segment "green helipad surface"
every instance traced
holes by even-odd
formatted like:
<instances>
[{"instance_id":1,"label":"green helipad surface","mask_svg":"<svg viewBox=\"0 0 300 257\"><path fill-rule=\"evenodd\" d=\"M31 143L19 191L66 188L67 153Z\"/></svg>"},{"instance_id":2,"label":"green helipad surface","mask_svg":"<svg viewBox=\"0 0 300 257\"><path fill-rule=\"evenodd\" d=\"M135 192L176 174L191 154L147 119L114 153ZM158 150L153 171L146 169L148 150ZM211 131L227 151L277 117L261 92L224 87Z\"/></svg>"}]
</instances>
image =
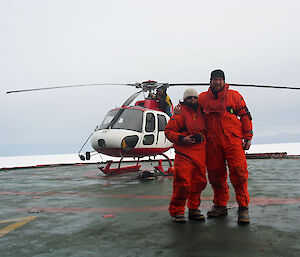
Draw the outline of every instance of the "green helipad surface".
<instances>
[{"instance_id":1,"label":"green helipad surface","mask_svg":"<svg viewBox=\"0 0 300 257\"><path fill-rule=\"evenodd\" d=\"M236 204L231 186L231 196L229 216L215 219L207 219L205 223L189 222L182 224L177 224L169 217L167 209L172 191L172 177L162 177L149 181L140 181L132 179L132 175L108 177L98 172L97 165L71 166L4 171L0 171L0 256L104 256L223 256L300 256L300 160L248 160L250 173L249 188L251 199L250 213L252 224L244 226L237 225ZM212 204L212 191L209 184L203 193L202 210L205 214ZM144 163L144 169L153 169L149 163Z\"/></svg>"}]
</instances>

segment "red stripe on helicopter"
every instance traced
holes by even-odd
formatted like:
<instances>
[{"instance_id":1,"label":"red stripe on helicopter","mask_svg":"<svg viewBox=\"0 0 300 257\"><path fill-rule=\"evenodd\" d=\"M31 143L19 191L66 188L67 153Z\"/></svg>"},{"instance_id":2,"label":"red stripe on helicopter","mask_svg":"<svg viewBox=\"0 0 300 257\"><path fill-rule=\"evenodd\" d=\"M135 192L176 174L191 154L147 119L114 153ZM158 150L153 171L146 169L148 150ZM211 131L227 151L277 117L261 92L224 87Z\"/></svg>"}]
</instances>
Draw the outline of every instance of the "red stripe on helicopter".
<instances>
[{"instance_id":1,"label":"red stripe on helicopter","mask_svg":"<svg viewBox=\"0 0 300 257\"><path fill-rule=\"evenodd\" d=\"M171 148L135 148L129 151L124 150L121 148L113 148L107 149L103 148L102 150L101 148L101 153L115 157L142 157L146 156L159 155L165 152Z\"/></svg>"}]
</instances>

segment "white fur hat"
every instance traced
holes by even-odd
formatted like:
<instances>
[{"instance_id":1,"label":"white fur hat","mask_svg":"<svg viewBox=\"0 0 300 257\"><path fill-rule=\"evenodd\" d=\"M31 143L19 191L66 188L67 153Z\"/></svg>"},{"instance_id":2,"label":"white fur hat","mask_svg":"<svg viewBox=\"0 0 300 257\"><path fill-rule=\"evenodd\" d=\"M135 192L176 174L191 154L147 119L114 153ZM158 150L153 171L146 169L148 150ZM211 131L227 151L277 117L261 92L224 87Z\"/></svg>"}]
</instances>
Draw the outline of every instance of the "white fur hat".
<instances>
[{"instance_id":1,"label":"white fur hat","mask_svg":"<svg viewBox=\"0 0 300 257\"><path fill-rule=\"evenodd\" d=\"M198 97L198 92L193 88L189 88L184 91L183 100L187 99L186 98L191 96Z\"/></svg>"}]
</instances>

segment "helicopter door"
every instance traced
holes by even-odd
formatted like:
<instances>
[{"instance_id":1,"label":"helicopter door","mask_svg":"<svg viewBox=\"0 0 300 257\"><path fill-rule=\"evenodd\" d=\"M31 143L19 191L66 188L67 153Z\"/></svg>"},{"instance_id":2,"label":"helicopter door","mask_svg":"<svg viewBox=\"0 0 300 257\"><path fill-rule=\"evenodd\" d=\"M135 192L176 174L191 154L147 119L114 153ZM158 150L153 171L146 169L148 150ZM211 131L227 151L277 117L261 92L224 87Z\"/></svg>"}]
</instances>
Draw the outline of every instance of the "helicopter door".
<instances>
[{"instance_id":1,"label":"helicopter door","mask_svg":"<svg viewBox=\"0 0 300 257\"><path fill-rule=\"evenodd\" d=\"M145 130L145 134L143 138L143 145L150 145L148 146L155 144L157 139L156 122L156 118L154 114L150 112L147 112L146 115L144 128Z\"/></svg>"},{"instance_id":2,"label":"helicopter door","mask_svg":"<svg viewBox=\"0 0 300 257\"><path fill-rule=\"evenodd\" d=\"M167 124L167 120L165 116L166 115L157 114L158 120L158 125L157 140L156 145L157 143L158 147L163 147L167 140L164 133L165 128Z\"/></svg>"}]
</instances>

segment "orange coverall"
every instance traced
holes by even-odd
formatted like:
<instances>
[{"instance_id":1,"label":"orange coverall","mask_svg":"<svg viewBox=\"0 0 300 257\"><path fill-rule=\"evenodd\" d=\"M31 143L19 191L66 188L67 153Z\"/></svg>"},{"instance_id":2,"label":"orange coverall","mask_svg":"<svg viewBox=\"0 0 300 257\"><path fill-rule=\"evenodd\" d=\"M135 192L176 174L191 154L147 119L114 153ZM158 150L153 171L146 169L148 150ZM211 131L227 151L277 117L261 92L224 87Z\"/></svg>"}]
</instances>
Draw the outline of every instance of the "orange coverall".
<instances>
[{"instance_id":1,"label":"orange coverall","mask_svg":"<svg viewBox=\"0 0 300 257\"><path fill-rule=\"evenodd\" d=\"M241 207L246 207L249 203L249 195L247 187L248 172L246 158L242 145L242 139L251 139L253 135L252 128L252 119L242 96L237 91L229 90L229 86L225 84L224 89L218 93L217 100L209 87L209 90L200 94L198 100L200 107L204 113L206 124L207 150L207 159L206 161L209 181L214 191L214 204L218 206L226 206L229 198L229 191L227 181L227 173L226 162L229 168L229 174L231 182L235 190L237 203Z\"/></svg>"},{"instance_id":2,"label":"orange coverall","mask_svg":"<svg viewBox=\"0 0 300 257\"><path fill-rule=\"evenodd\" d=\"M165 129L165 135L170 141L174 143L175 152L176 152L174 164L175 167L173 175L173 192L169 208L169 212L172 217L178 214L184 214L186 201L189 209L197 209L200 205L200 194L205 188L207 183L206 174L206 141L204 136L205 124L203 113L198 109L197 113L191 108L185 105L181 105L181 115L173 115L169 121ZM180 138L190 135L194 135L200 133L203 137L203 142L191 144L184 144L180 142Z\"/></svg>"}]
</instances>

